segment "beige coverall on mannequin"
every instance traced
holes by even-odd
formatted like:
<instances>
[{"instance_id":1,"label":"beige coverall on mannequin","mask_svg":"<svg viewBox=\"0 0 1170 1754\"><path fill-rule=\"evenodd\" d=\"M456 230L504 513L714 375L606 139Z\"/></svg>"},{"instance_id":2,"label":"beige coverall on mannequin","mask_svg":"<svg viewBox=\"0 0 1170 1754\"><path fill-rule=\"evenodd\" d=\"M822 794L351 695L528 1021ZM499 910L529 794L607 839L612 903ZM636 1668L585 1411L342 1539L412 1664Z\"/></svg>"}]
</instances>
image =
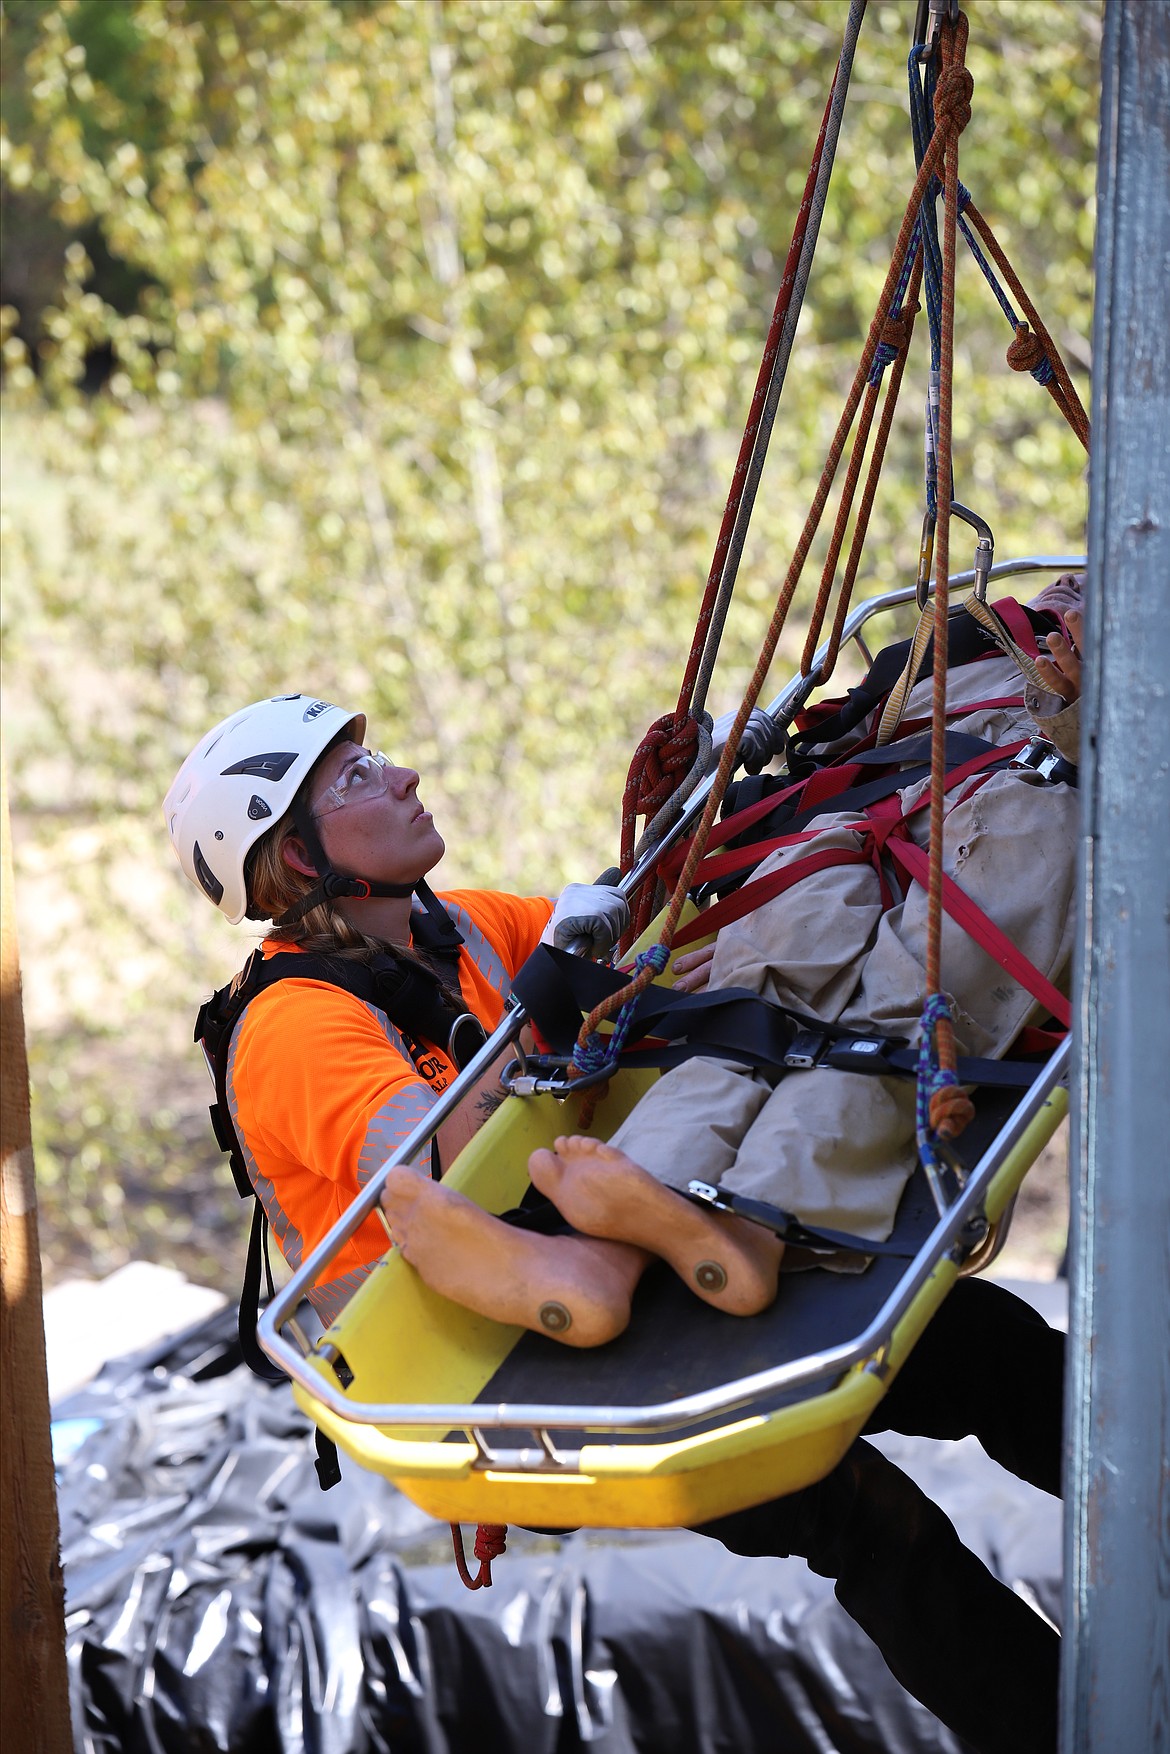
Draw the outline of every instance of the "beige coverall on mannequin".
<instances>
[{"instance_id":1,"label":"beige coverall on mannequin","mask_svg":"<svg viewBox=\"0 0 1170 1754\"><path fill-rule=\"evenodd\" d=\"M736 1064L696 1057L664 1075L614 1134L611 1142L666 1184L682 1189L696 1177L791 1210L803 1220L882 1240L890 1233L900 1197L915 1164L915 1081L822 1069L788 1073L777 1082ZM883 865L900 903L883 913L877 874L870 863L820 869L718 934L710 987L739 986L830 1024L917 1039L925 994L926 890L897 871L887 854ZM943 868L1046 977L1059 987L1066 979L1071 951L1078 812L1076 789L1042 781L1030 770L1006 768L948 798ZM941 962L943 988L952 1000L958 1053L999 1058L1029 1019L1042 1013L1031 995L944 913ZM948 704L973 709L948 721L950 729L1003 745L1044 732L1023 705L1023 679L1012 659L997 656L953 669L948 676ZM865 817L829 811L816 821L817 839L772 853L757 870L761 876L826 847L860 848ZM927 677L909 695L904 719L929 718L932 681ZM911 839L924 848L930 831L926 807L910 820ZM900 795L904 810L918 801L929 784L923 780ZM1019 705L985 708L975 703L1015 696Z\"/></svg>"}]
</instances>

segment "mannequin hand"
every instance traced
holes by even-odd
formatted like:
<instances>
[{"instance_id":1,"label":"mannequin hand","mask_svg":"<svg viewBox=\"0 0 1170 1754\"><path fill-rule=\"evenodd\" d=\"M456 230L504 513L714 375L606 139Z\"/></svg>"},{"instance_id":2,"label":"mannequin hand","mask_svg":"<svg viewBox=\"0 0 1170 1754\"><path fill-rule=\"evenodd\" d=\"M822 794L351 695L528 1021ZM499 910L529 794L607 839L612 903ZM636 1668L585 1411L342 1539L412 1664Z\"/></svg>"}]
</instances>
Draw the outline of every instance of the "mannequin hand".
<instances>
[{"instance_id":1,"label":"mannequin hand","mask_svg":"<svg viewBox=\"0 0 1170 1754\"><path fill-rule=\"evenodd\" d=\"M757 707L752 709L740 739L737 754L748 772L757 774L781 746L782 739L778 728L767 712ZM732 709L715 720L712 730L712 753L716 756L721 754L729 738L738 709Z\"/></svg>"},{"instance_id":2,"label":"mannequin hand","mask_svg":"<svg viewBox=\"0 0 1170 1754\"><path fill-rule=\"evenodd\" d=\"M694 993L706 990L710 980L711 966L716 944L713 942L696 950L685 952L673 960L671 969L675 976L673 984L675 990Z\"/></svg>"},{"instance_id":3,"label":"mannequin hand","mask_svg":"<svg viewBox=\"0 0 1170 1754\"><path fill-rule=\"evenodd\" d=\"M1081 690L1081 660L1084 632L1083 616L1076 611L1069 611L1064 619L1073 644L1058 633L1048 634L1047 641L1049 656L1038 660L1036 666L1049 692L1069 703L1079 698Z\"/></svg>"},{"instance_id":4,"label":"mannequin hand","mask_svg":"<svg viewBox=\"0 0 1170 1754\"><path fill-rule=\"evenodd\" d=\"M630 913L625 898L616 888L600 885L568 884L557 899L552 916L542 935L542 942L550 942L558 948L596 958L607 955L630 923Z\"/></svg>"}]
</instances>

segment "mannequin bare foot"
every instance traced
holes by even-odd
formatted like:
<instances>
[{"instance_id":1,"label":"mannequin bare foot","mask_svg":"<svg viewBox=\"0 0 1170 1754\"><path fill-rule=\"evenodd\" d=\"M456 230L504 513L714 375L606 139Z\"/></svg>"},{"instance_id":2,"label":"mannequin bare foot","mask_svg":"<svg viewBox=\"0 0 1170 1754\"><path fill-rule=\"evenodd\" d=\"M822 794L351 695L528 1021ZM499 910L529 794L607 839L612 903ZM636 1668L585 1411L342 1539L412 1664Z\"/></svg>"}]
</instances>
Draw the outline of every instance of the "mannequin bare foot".
<instances>
[{"instance_id":1,"label":"mannequin bare foot","mask_svg":"<svg viewBox=\"0 0 1170 1754\"><path fill-rule=\"evenodd\" d=\"M390 1172L381 1200L399 1250L428 1286L453 1301L497 1321L522 1326L572 1346L595 1347L617 1336L628 1324L632 1293L650 1256L629 1244L578 1236L542 1236L505 1224L459 1193L402 1166Z\"/></svg>"},{"instance_id":2,"label":"mannequin bare foot","mask_svg":"<svg viewBox=\"0 0 1170 1754\"><path fill-rule=\"evenodd\" d=\"M762 1228L734 1217L706 1212L663 1185L619 1150L591 1137L558 1137L554 1150L538 1150L530 1157L529 1172L534 1185L551 1200L574 1227L589 1236L634 1244L666 1260L690 1289L712 1305L734 1315L751 1315L767 1307L775 1297L783 1244Z\"/></svg>"}]
</instances>

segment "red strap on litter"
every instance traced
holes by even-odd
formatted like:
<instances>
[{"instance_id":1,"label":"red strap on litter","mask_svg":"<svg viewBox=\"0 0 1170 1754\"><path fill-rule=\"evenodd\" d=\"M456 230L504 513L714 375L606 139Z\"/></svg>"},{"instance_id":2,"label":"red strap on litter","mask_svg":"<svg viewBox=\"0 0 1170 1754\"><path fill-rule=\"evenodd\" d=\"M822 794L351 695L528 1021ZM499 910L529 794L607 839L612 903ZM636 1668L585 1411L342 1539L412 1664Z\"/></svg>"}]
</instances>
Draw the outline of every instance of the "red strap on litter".
<instances>
[{"instance_id":1,"label":"red strap on litter","mask_svg":"<svg viewBox=\"0 0 1170 1754\"><path fill-rule=\"evenodd\" d=\"M818 838L825 830L813 828L703 859L695 875L695 883L714 883L750 865L759 864L775 850ZM1025 745L1022 741L983 752L953 769L946 779L946 790L950 791L995 763L1012 757ZM873 825L873 832L878 850L904 819L897 793L871 804L865 813ZM748 908L724 914L724 903L718 903L676 936L675 943L685 943L718 928L709 923L713 918L724 924L751 911L759 902L754 901ZM929 802L926 794L908 814L913 814ZM860 764L854 764L849 773L861 773ZM770 898L760 891L759 901ZM751 806L750 812L760 813L757 806ZM772 802L786 794L773 795ZM803 860L798 869L808 869ZM747 885L748 889L755 893L755 885Z\"/></svg>"},{"instance_id":2,"label":"red strap on litter","mask_svg":"<svg viewBox=\"0 0 1170 1754\"><path fill-rule=\"evenodd\" d=\"M851 851L835 847L811 855L744 886L703 912L675 935L674 947L679 948L753 912L757 908L816 872L830 867L874 863L868 850ZM862 829L868 841L871 837L868 830Z\"/></svg>"},{"instance_id":3,"label":"red strap on litter","mask_svg":"<svg viewBox=\"0 0 1170 1754\"><path fill-rule=\"evenodd\" d=\"M989 606L1005 626L1018 647L1027 655L1034 659L1046 655L1040 652L1035 632L1030 619L1016 599L1008 597L997 600Z\"/></svg>"},{"instance_id":4,"label":"red strap on litter","mask_svg":"<svg viewBox=\"0 0 1170 1754\"><path fill-rule=\"evenodd\" d=\"M809 786L819 776L815 774L768 795L726 818L711 830L706 844L708 853L740 835L783 803ZM685 863L691 842L689 838L673 846L659 863L659 874L667 884L675 883ZM728 854L726 866L711 867L705 859L695 875L695 884L712 881L741 869L746 861ZM988 699L966 706L952 708L948 716L953 717L974 711L1022 705L1021 696ZM862 772L862 764L850 762L819 771L843 775L842 784L833 790L845 789ZM756 848L753 862L758 862L770 852L787 843L785 836ZM929 726L929 719L904 721L900 729L905 736ZM849 754L871 748L876 732L850 749ZM998 750L998 755L1014 754L1023 743ZM806 805L802 797L801 810Z\"/></svg>"},{"instance_id":5,"label":"red strap on litter","mask_svg":"<svg viewBox=\"0 0 1170 1754\"><path fill-rule=\"evenodd\" d=\"M992 958L1067 1028L1071 1026L1071 1008L1068 1000L1023 954L988 916L968 897L955 880L943 873L942 907ZM925 888L929 882L929 863L927 853L907 838L895 836L887 842L890 854L914 880Z\"/></svg>"}]
</instances>

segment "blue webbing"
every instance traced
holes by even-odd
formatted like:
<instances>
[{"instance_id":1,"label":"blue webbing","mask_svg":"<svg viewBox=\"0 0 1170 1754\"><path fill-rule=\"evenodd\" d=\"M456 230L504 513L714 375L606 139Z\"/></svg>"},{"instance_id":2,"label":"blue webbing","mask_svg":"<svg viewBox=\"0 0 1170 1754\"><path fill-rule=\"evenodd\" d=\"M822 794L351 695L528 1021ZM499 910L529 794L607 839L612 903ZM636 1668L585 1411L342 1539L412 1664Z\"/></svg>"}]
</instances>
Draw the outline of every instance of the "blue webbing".
<instances>
[{"instance_id":1,"label":"blue webbing","mask_svg":"<svg viewBox=\"0 0 1170 1754\"><path fill-rule=\"evenodd\" d=\"M957 1085L959 1081L956 1072L940 1067L937 1051L937 1028L940 1021L951 1018L949 1001L942 993L936 993L927 1000L920 1022L922 1034L919 1050L916 1092L916 1127L918 1150L923 1166L929 1170L937 1170L938 1164L930 1122L930 1104L932 1096L940 1089Z\"/></svg>"},{"instance_id":2,"label":"blue webbing","mask_svg":"<svg viewBox=\"0 0 1170 1754\"><path fill-rule=\"evenodd\" d=\"M576 1043L573 1053L573 1065L581 1075L597 1073L607 1068L616 1071L634 1016L637 999L630 999L618 1012L611 1035L606 1036L597 1031L592 1031L584 1045ZM635 974L648 966L652 967L656 975L663 972L670 955L669 946L659 943L638 954L635 959Z\"/></svg>"}]
</instances>

